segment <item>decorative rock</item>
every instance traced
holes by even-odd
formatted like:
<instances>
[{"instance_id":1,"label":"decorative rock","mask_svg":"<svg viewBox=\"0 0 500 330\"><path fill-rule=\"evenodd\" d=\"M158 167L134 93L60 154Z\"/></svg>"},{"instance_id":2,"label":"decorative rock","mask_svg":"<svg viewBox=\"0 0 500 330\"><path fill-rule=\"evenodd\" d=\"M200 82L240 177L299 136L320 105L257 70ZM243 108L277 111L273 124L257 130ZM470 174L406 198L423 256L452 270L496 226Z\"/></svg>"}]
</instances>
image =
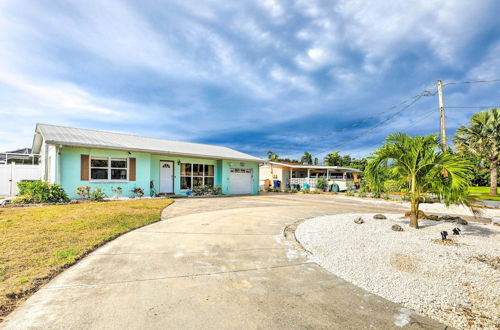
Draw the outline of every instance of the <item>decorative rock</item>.
<instances>
[{"instance_id":1,"label":"decorative rock","mask_svg":"<svg viewBox=\"0 0 500 330\"><path fill-rule=\"evenodd\" d=\"M426 215L426 219L434 221L438 221L440 220L439 216L435 215Z\"/></svg>"},{"instance_id":2,"label":"decorative rock","mask_svg":"<svg viewBox=\"0 0 500 330\"><path fill-rule=\"evenodd\" d=\"M375 219L387 219L387 217L385 215L381 214L377 214L372 217Z\"/></svg>"},{"instance_id":3,"label":"decorative rock","mask_svg":"<svg viewBox=\"0 0 500 330\"><path fill-rule=\"evenodd\" d=\"M418 219L422 219L426 218L426 214L423 211L419 210L418 213ZM409 217L410 215L410 211L406 211L405 214L406 217Z\"/></svg>"},{"instance_id":4,"label":"decorative rock","mask_svg":"<svg viewBox=\"0 0 500 330\"><path fill-rule=\"evenodd\" d=\"M457 220L461 217L455 216L445 215L440 217L439 216L439 220L441 220L447 222L452 222Z\"/></svg>"},{"instance_id":5,"label":"decorative rock","mask_svg":"<svg viewBox=\"0 0 500 330\"><path fill-rule=\"evenodd\" d=\"M364 221L362 217L358 217L354 219L354 221L356 224L360 224L364 223Z\"/></svg>"},{"instance_id":6,"label":"decorative rock","mask_svg":"<svg viewBox=\"0 0 500 330\"><path fill-rule=\"evenodd\" d=\"M394 231L403 231L403 229L400 225L396 224L395 224L391 226L391 229Z\"/></svg>"},{"instance_id":7,"label":"decorative rock","mask_svg":"<svg viewBox=\"0 0 500 330\"><path fill-rule=\"evenodd\" d=\"M468 225L468 222L464 219L460 217L458 217L458 219L456 221L457 224L462 225Z\"/></svg>"},{"instance_id":8,"label":"decorative rock","mask_svg":"<svg viewBox=\"0 0 500 330\"><path fill-rule=\"evenodd\" d=\"M494 217L491 219L491 223L495 225L500 225L500 217Z\"/></svg>"}]
</instances>

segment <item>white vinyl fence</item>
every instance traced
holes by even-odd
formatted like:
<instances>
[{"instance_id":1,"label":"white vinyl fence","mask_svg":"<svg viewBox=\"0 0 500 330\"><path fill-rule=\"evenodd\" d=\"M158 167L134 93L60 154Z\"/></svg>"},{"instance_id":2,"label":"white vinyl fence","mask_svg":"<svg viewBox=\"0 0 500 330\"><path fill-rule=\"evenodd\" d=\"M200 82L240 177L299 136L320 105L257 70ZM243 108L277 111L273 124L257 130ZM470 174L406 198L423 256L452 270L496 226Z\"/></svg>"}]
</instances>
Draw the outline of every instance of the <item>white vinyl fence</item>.
<instances>
[{"instance_id":1,"label":"white vinyl fence","mask_svg":"<svg viewBox=\"0 0 500 330\"><path fill-rule=\"evenodd\" d=\"M39 165L28 165L11 163L6 165L0 165L0 196L14 196L18 193L17 184L18 182L26 180L41 180L41 171Z\"/></svg>"}]
</instances>

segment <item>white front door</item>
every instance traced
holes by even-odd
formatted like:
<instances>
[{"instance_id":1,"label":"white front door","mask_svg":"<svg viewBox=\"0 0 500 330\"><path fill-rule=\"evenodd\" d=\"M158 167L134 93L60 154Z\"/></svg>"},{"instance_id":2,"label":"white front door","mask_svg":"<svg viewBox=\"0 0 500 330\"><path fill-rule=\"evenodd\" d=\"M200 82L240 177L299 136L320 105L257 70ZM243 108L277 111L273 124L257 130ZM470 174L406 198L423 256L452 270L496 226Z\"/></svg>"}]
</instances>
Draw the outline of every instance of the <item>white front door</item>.
<instances>
[{"instance_id":1,"label":"white front door","mask_svg":"<svg viewBox=\"0 0 500 330\"><path fill-rule=\"evenodd\" d=\"M174 176L174 163L171 161L160 161L160 176L159 181L160 179L159 187L160 193L172 193L174 192L173 188Z\"/></svg>"},{"instance_id":2,"label":"white front door","mask_svg":"<svg viewBox=\"0 0 500 330\"><path fill-rule=\"evenodd\" d=\"M252 183L253 171L252 169L238 168L230 168L230 194L252 194Z\"/></svg>"}]
</instances>

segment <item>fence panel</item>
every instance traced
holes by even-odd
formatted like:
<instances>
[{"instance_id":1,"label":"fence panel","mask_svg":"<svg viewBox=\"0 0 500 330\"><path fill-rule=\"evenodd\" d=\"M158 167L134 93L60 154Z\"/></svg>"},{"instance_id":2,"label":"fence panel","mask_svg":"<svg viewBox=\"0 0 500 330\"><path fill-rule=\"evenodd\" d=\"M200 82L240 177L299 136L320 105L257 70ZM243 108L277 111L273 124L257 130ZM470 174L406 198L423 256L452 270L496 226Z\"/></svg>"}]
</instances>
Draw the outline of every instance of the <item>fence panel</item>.
<instances>
[{"instance_id":1,"label":"fence panel","mask_svg":"<svg viewBox=\"0 0 500 330\"><path fill-rule=\"evenodd\" d=\"M11 175L12 167L9 163L9 165L0 165L0 196L10 196L11 194Z\"/></svg>"},{"instance_id":2,"label":"fence panel","mask_svg":"<svg viewBox=\"0 0 500 330\"><path fill-rule=\"evenodd\" d=\"M17 183L24 180L41 180L41 171L39 165L28 165L16 164L12 163L7 165L0 165L0 196L15 196L18 192Z\"/></svg>"}]
</instances>

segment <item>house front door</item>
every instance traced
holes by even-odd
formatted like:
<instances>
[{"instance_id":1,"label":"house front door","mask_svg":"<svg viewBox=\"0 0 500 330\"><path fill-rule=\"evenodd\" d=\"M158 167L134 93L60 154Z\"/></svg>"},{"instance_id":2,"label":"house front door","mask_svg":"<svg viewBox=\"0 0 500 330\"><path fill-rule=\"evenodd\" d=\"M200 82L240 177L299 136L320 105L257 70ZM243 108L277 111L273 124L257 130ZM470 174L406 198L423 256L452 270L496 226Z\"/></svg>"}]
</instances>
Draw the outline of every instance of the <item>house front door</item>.
<instances>
[{"instance_id":1,"label":"house front door","mask_svg":"<svg viewBox=\"0 0 500 330\"><path fill-rule=\"evenodd\" d=\"M160 161L160 175L159 182L160 180L159 187L160 193L173 193L174 191L173 187L174 179L174 163L171 161Z\"/></svg>"}]
</instances>

